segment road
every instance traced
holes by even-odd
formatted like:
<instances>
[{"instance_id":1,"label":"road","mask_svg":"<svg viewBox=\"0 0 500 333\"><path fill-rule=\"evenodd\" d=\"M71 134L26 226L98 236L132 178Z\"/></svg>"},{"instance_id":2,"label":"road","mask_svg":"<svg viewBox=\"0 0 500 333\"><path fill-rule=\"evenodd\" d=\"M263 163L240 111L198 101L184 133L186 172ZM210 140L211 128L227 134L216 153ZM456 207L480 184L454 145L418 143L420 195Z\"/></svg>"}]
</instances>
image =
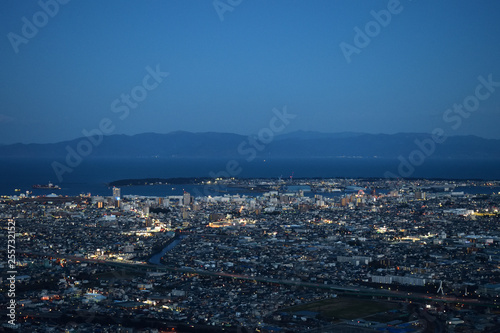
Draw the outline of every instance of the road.
<instances>
[{"instance_id":1,"label":"road","mask_svg":"<svg viewBox=\"0 0 500 333\"><path fill-rule=\"evenodd\" d=\"M243 275L197 269L189 267L178 267L135 262L129 262L114 260L105 260L93 259L61 254L24 251L17 252L28 255L39 256L100 264L141 272L154 271L166 271L184 273L188 273L202 275L246 280L300 287L323 289L339 293L363 296L395 298L408 300L429 301L466 304L474 306L480 306L497 307L498 305L491 302L486 302L476 299L472 299L449 296L444 296L388 290L381 290L364 287L355 287L315 283L299 281L276 279L265 277Z\"/></svg>"}]
</instances>

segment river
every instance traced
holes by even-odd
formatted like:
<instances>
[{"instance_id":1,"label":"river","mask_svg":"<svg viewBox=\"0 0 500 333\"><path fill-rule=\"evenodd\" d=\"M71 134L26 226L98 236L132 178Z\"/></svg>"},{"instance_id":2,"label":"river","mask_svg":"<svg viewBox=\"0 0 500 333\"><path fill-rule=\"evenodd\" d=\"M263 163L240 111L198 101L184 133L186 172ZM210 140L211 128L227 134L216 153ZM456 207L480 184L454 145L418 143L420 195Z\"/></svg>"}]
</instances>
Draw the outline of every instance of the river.
<instances>
[{"instance_id":1,"label":"river","mask_svg":"<svg viewBox=\"0 0 500 333\"><path fill-rule=\"evenodd\" d=\"M161 258L169 251L171 250L182 241L185 237L186 239L187 235L176 235L161 251L155 254L149 259L149 263L157 265L162 265L160 262Z\"/></svg>"}]
</instances>

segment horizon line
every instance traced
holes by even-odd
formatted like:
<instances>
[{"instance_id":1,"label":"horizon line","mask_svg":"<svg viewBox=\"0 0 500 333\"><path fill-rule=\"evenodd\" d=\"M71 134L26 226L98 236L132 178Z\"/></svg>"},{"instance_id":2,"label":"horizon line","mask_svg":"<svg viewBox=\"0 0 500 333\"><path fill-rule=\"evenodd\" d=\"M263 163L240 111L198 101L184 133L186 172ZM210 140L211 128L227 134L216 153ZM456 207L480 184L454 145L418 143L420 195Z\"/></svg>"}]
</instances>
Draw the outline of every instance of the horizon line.
<instances>
[{"instance_id":1,"label":"horizon line","mask_svg":"<svg viewBox=\"0 0 500 333\"><path fill-rule=\"evenodd\" d=\"M327 132L311 130L296 130L282 133L275 136L279 137L296 133L311 133L323 135L348 134L357 135L405 135L433 135L429 132L405 132L385 133L379 132L375 133L351 131L333 132ZM249 134L244 134L232 132L204 131L175 130L163 133L155 132L144 132L132 134L119 133L107 134L103 134L104 137L121 136L132 137L140 135L152 134L155 135L166 135L178 133L201 134L224 134L237 135L247 137L257 134L253 133ZM0 146L23 145L41 145L58 144L68 142L70 142L84 138L86 137L83 135L69 139L63 139L58 141L42 142L28 142L0 143ZM447 136L450 137L476 137L487 140L500 140L500 138L489 138L475 134L459 134Z\"/></svg>"}]
</instances>

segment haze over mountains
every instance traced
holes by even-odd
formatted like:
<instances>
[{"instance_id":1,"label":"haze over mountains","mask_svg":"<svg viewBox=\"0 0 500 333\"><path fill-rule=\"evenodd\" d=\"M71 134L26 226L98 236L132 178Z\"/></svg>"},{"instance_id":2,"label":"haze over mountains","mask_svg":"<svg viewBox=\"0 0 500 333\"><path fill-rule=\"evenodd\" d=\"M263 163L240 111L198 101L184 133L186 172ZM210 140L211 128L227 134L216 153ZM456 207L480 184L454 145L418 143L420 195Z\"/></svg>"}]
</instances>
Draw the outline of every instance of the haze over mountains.
<instances>
[{"instance_id":1,"label":"haze over mountains","mask_svg":"<svg viewBox=\"0 0 500 333\"><path fill-rule=\"evenodd\" d=\"M430 134L406 133L393 134L335 133L326 133L301 131L273 136L246 136L237 134L208 132L196 133L178 131L165 134L147 133L130 136L124 135L111 135L100 138L96 136L90 140L86 137L64 142L49 144L16 144L0 146L0 157L15 158L63 158L70 151L84 151L91 146L89 157L132 158L160 157L165 158L243 158L249 160L257 157L262 158L326 158L333 157L396 158L401 155L407 157L412 151L419 150L430 158L462 159L469 158L500 159L500 140L482 138L475 136L450 136L442 143L437 142Z\"/></svg>"}]
</instances>

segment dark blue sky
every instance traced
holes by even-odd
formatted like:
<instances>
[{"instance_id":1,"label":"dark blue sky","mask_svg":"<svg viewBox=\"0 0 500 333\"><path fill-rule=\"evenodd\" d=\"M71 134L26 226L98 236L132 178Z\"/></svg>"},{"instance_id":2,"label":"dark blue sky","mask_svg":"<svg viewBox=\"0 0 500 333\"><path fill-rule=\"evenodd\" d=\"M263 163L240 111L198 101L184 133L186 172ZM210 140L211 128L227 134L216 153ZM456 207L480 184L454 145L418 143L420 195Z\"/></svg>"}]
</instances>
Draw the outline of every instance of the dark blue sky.
<instances>
[{"instance_id":1,"label":"dark blue sky","mask_svg":"<svg viewBox=\"0 0 500 333\"><path fill-rule=\"evenodd\" d=\"M348 62L340 46L343 42L355 46L355 26L364 31L367 24L375 19L369 12L385 10L392 1L274 0L219 0L222 4L232 3L221 19L211 0L186 1L74 0L60 6L53 17L39 13L42 9L38 1L2 0L0 4L0 32L3 36L0 45L0 143L28 142L56 142L82 136L82 130L96 129L103 118L109 118L115 127L113 134L129 134L183 130L198 132L211 131L251 134L268 125L273 116L272 109L287 106L288 112L297 115L285 131L305 130L328 132L352 131L374 133L429 132L438 127L445 128L450 135L472 134L490 138L500 138L500 87L479 103L479 108L458 123L442 120L446 110L474 94L481 75L500 83L500 1L463 1L401 0L399 6L394 6L390 22L371 31L370 43L351 55ZM111 105L118 98L117 107L126 105L120 99L122 94L130 94L134 87L137 94L146 91L148 95L124 116L123 112L113 113ZM170 74L156 85L154 80L148 80L150 92L141 88L148 67L156 69ZM35 36L24 37L22 29L27 19L31 25L35 18L40 26ZM40 0L50 4L56 0ZM34 33L25 27L25 33Z\"/></svg>"}]
</instances>

